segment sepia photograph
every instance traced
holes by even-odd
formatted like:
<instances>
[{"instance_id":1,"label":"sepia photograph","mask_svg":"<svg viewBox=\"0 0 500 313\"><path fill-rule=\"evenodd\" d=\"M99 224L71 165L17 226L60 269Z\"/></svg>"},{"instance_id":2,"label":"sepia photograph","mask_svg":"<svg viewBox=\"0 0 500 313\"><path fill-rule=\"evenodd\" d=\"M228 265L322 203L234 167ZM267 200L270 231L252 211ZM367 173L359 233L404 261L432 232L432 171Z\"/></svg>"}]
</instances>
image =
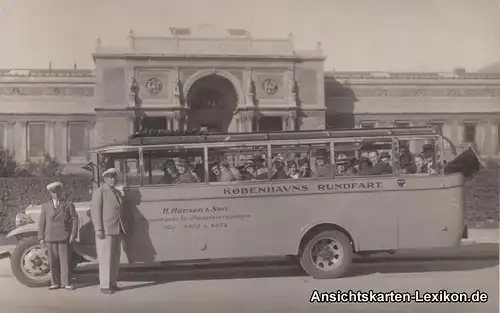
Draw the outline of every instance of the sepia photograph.
<instances>
[{"instance_id":1,"label":"sepia photograph","mask_svg":"<svg viewBox=\"0 0 500 313\"><path fill-rule=\"evenodd\" d=\"M248 313L356 312L499 313L500 105L500 0L0 0L0 313L104 312L108 313L167 312Z\"/></svg>"}]
</instances>

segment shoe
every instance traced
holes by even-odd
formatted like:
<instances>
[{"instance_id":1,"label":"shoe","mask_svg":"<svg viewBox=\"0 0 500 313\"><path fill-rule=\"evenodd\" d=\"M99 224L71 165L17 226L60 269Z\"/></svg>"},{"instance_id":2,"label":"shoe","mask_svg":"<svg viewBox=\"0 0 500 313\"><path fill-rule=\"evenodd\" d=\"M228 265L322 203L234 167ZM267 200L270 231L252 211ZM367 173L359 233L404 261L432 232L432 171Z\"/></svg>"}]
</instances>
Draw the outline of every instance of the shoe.
<instances>
[{"instance_id":1,"label":"shoe","mask_svg":"<svg viewBox=\"0 0 500 313\"><path fill-rule=\"evenodd\" d=\"M68 285L64 287L64 289L69 290L75 290L76 289L75 286L71 285Z\"/></svg>"},{"instance_id":2,"label":"shoe","mask_svg":"<svg viewBox=\"0 0 500 313\"><path fill-rule=\"evenodd\" d=\"M59 289L62 287L59 285L51 285L49 288L49 290L54 290Z\"/></svg>"},{"instance_id":3,"label":"shoe","mask_svg":"<svg viewBox=\"0 0 500 313\"><path fill-rule=\"evenodd\" d=\"M101 289L101 291L102 293L110 295L114 293L114 291L110 289L106 288L105 288Z\"/></svg>"},{"instance_id":4,"label":"shoe","mask_svg":"<svg viewBox=\"0 0 500 313\"><path fill-rule=\"evenodd\" d=\"M110 289L114 291L120 291L123 289L117 285L112 285Z\"/></svg>"}]
</instances>

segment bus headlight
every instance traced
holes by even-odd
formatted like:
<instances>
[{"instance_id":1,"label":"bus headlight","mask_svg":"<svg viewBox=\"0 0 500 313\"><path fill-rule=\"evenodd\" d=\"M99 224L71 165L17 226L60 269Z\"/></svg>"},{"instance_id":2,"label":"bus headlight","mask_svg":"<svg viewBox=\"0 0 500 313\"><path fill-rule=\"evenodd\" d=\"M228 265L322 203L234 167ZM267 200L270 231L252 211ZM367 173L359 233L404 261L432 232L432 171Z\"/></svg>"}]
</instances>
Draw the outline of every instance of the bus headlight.
<instances>
[{"instance_id":1,"label":"bus headlight","mask_svg":"<svg viewBox=\"0 0 500 313\"><path fill-rule=\"evenodd\" d=\"M15 223L16 227L20 227L27 224L34 223L30 216L29 216L24 213L17 213L15 217Z\"/></svg>"}]
</instances>

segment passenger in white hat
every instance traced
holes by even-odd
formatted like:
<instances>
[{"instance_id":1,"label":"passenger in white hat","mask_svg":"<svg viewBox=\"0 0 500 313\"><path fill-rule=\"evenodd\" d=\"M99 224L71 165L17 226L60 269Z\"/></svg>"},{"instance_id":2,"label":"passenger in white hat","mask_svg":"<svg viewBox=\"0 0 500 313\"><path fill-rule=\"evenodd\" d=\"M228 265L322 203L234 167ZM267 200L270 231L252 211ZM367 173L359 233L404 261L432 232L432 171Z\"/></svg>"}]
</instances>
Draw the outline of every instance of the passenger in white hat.
<instances>
[{"instance_id":1,"label":"passenger in white hat","mask_svg":"<svg viewBox=\"0 0 500 313\"><path fill-rule=\"evenodd\" d=\"M93 192L91 211L91 215L96 235L96 244L99 267L99 277L101 292L107 294L111 294L120 289L117 285L117 281L120 262L121 246L122 239L125 232L125 226L123 214L123 197L120 191L116 189L117 169L111 168L103 172L102 176L104 177L105 183Z\"/></svg>"},{"instance_id":2,"label":"passenger in white hat","mask_svg":"<svg viewBox=\"0 0 500 313\"><path fill-rule=\"evenodd\" d=\"M50 290L54 290L63 287L68 290L73 290L76 288L71 284L72 276L72 271L70 259L72 252L71 244L76 240L78 228L78 216L73 203L63 198L63 185L59 182L53 182L45 187L51 193L51 200L42 206L39 224L38 237L41 244L47 246L51 273L51 283Z\"/></svg>"}]
</instances>

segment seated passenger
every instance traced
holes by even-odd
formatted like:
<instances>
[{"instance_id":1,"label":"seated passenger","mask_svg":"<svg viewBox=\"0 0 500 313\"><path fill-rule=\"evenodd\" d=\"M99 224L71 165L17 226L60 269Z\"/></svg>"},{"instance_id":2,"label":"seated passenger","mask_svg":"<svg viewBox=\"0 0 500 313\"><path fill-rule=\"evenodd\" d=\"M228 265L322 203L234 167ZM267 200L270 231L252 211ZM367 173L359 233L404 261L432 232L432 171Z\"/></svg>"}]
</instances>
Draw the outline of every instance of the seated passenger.
<instances>
[{"instance_id":1,"label":"seated passenger","mask_svg":"<svg viewBox=\"0 0 500 313\"><path fill-rule=\"evenodd\" d=\"M419 154L414 156L415 170L413 173L427 173L427 170L423 155Z\"/></svg>"},{"instance_id":2,"label":"seated passenger","mask_svg":"<svg viewBox=\"0 0 500 313\"><path fill-rule=\"evenodd\" d=\"M243 175L243 180L256 180L257 169L255 167L254 161L250 160L244 165L243 169L244 171L242 177Z\"/></svg>"},{"instance_id":3,"label":"seated passenger","mask_svg":"<svg viewBox=\"0 0 500 313\"><path fill-rule=\"evenodd\" d=\"M306 157L299 159L298 163L300 176L302 178L308 178L312 177L312 172L309 165L309 159Z\"/></svg>"},{"instance_id":4,"label":"seated passenger","mask_svg":"<svg viewBox=\"0 0 500 313\"><path fill-rule=\"evenodd\" d=\"M327 164L325 164L325 160L323 156L318 156L316 159L316 165L315 176L318 177L325 177L329 178L330 176L330 166Z\"/></svg>"},{"instance_id":5,"label":"seated passenger","mask_svg":"<svg viewBox=\"0 0 500 313\"><path fill-rule=\"evenodd\" d=\"M176 168L175 163L172 159L169 159L165 162L164 167L164 175L160 181L159 183L162 184L171 184L179 177L179 173Z\"/></svg>"},{"instance_id":6,"label":"seated passenger","mask_svg":"<svg viewBox=\"0 0 500 313\"><path fill-rule=\"evenodd\" d=\"M385 175L392 174L392 167L390 164L390 156L388 152L382 152L380 155L379 161L373 166L373 175ZM371 153L376 153L378 158L378 153L379 152L375 151Z\"/></svg>"},{"instance_id":7,"label":"seated passenger","mask_svg":"<svg viewBox=\"0 0 500 313\"><path fill-rule=\"evenodd\" d=\"M358 174L361 175L370 175L371 173L372 164L371 163L369 159L365 157L360 157L358 161Z\"/></svg>"},{"instance_id":8,"label":"seated passenger","mask_svg":"<svg viewBox=\"0 0 500 313\"><path fill-rule=\"evenodd\" d=\"M287 163L288 173L287 173L290 178L294 179L298 179L300 176L300 174L298 170L297 164L295 161L291 160L290 159Z\"/></svg>"},{"instance_id":9,"label":"seated passenger","mask_svg":"<svg viewBox=\"0 0 500 313\"><path fill-rule=\"evenodd\" d=\"M438 174L440 170L440 165L436 162L435 157L435 153L434 146L431 144L427 144L423 146L423 151L422 153L424 157L426 165L426 169L427 173L432 174Z\"/></svg>"},{"instance_id":10,"label":"seated passenger","mask_svg":"<svg viewBox=\"0 0 500 313\"><path fill-rule=\"evenodd\" d=\"M233 173L229 168L229 164L225 161L224 161L219 164L220 163L215 163L212 167L212 171L215 175L218 182L227 182L236 181L236 178Z\"/></svg>"},{"instance_id":11,"label":"seated passenger","mask_svg":"<svg viewBox=\"0 0 500 313\"><path fill-rule=\"evenodd\" d=\"M271 179L274 180L284 179L288 179L289 177L285 171L285 161L283 157L284 156L278 155L273 160L273 166L274 172Z\"/></svg>"},{"instance_id":12,"label":"seated passenger","mask_svg":"<svg viewBox=\"0 0 500 313\"><path fill-rule=\"evenodd\" d=\"M405 144L401 144L399 148L400 154L399 159L401 170L404 173L415 173L416 170L414 162L412 153L410 152L408 148Z\"/></svg>"},{"instance_id":13,"label":"seated passenger","mask_svg":"<svg viewBox=\"0 0 500 313\"><path fill-rule=\"evenodd\" d=\"M175 181L172 183L174 184L198 183L201 181L192 173L188 159L180 159L178 165L177 163L177 168L179 175Z\"/></svg>"},{"instance_id":14,"label":"seated passenger","mask_svg":"<svg viewBox=\"0 0 500 313\"><path fill-rule=\"evenodd\" d=\"M263 157L259 154L257 154L253 156L252 160L254 164L254 168L256 169L255 178L258 180L267 180L268 178L268 172L269 172L268 168L264 165L265 161Z\"/></svg>"}]
</instances>

